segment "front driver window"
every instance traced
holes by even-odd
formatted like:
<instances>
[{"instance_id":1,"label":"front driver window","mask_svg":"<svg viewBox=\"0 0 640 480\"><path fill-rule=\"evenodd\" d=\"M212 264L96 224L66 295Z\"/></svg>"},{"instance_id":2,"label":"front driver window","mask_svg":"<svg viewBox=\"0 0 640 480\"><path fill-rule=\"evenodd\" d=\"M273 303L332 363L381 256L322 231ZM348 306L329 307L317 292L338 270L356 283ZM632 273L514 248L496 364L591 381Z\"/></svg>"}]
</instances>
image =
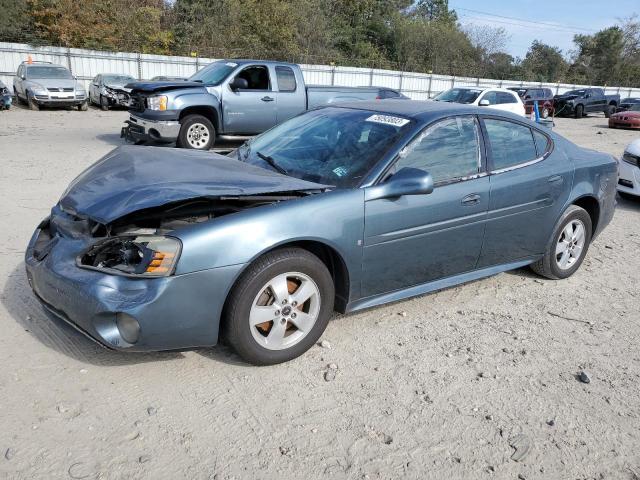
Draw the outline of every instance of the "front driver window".
<instances>
[{"instance_id":1,"label":"front driver window","mask_svg":"<svg viewBox=\"0 0 640 480\"><path fill-rule=\"evenodd\" d=\"M237 78L242 78L246 80L248 84L247 89L242 90L270 90L270 85L268 69L264 66L252 66L244 69L237 76Z\"/></svg>"},{"instance_id":2,"label":"front driver window","mask_svg":"<svg viewBox=\"0 0 640 480\"><path fill-rule=\"evenodd\" d=\"M480 169L480 149L478 121L473 117L454 117L439 122L427 128L412 144L407 147L396 164L396 172L405 167L417 168L430 173L435 184L463 178L479 173Z\"/></svg>"}]
</instances>

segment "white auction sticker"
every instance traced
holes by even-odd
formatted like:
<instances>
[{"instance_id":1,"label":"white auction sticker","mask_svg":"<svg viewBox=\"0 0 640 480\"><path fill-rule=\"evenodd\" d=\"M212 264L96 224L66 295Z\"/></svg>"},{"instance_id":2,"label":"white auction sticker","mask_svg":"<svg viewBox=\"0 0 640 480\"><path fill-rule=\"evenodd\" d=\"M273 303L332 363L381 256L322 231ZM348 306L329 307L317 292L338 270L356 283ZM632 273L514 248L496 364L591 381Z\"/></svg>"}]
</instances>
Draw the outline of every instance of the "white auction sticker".
<instances>
[{"instance_id":1,"label":"white auction sticker","mask_svg":"<svg viewBox=\"0 0 640 480\"><path fill-rule=\"evenodd\" d=\"M367 118L366 121L374 122L378 123L391 125L401 127L409 123L410 120L404 118L387 115L375 114Z\"/></svg>"}]
</instances>

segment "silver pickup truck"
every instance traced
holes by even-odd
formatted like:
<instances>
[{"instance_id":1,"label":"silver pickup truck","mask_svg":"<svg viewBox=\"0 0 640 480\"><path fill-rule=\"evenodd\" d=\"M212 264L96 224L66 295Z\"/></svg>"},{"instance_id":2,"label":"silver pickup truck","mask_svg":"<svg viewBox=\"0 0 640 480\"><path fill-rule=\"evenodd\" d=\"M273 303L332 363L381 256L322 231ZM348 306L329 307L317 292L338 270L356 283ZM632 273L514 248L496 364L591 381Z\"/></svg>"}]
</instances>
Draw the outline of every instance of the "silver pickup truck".
<instances>
[{"instance_id":1,"label":"silver pickup truck","mask_svg":"<svg viewBox=\"0 0 640 480\"><path fill-rule=\"evenodd\" d=\"M281 62L248 60L221 60L204 67L185 82L139 82L128 84L126 88L131 89L129 104L130 117L120 135L137 143L149 141L170 143L175 141L179 147L197 149L210 149L218 138L241 140L260 133L306 110L336 102L393 98L407 98L396 90L378 87L359 87L305 86L301 68L295 64Z\"/></svg>"}]
</instances>

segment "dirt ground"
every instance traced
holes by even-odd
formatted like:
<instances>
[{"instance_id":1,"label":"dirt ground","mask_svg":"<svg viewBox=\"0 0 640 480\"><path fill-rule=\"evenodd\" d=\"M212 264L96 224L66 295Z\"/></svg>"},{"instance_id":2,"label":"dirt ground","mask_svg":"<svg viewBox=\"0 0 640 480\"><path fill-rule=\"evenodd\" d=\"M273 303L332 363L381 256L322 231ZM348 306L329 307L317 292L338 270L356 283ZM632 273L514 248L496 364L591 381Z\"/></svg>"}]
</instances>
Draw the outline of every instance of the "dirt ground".
<instances>
[{"instance_id":1,"label":"dirt ground","mask_svg":"<svg viewBox=\"0 0 640 480\"><path fill-rule=\"evenodd\" d=\"M182 353L130 354L106 351L45 314L27 286L22 255L33 230L77 173L121 142L118 131L127 112L30 111L16 108L0 114L0 232L0 479L295 479L328 478L345 479L445 478L454 479L640 479L640 203L620 199L615 219L591 248L581 270L569 280L556 282L542 279L524 269L364 312L334 318L324 336L331 348L316 346L301 358L280 366L257 368L244 364L228 348L215 348ZM594 116L582 120L558 119L556 130L579 144L620 156L625 145L640 133L608 130L604 117ZM338 365L335 380L327 382L323 377L330 363ZM591 383L581 383L576 377L581 368L590 372ZM528 442L531 450L519 462L512 458ZM521 433L519 450L512 448Z\"/></svg>"}]
</instances>

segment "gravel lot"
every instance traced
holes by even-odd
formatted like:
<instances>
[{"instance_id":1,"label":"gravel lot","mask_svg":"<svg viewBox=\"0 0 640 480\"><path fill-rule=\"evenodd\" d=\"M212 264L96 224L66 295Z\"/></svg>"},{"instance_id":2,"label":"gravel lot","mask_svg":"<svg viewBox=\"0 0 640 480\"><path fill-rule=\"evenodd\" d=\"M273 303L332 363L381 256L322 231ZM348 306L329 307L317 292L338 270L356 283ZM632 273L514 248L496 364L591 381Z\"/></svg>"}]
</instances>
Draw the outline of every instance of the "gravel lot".
<instances>
[{"instance_id":1,"label":"gravel lot","mask_svg":"<svg viewBox=\"0 0 640 480\"><path fill-rule=\"evenodd\" d=\"M331 348L315 347L301 358L284 365L259 368L247 366L225 347L181 353L128 354L106 351L45 314L27 286L22 255L32 231L76 174L121 142L118 131L127 112L30 111L16 108L0 114L0 200L3 207L0 257L0 477L14 479L129 479L360 478L640 479L640 202L620 200L614 221L593 244L580 271L570 279L557 282L542 279L524 269L365 312L335 318L323 336ZM620 156L625 145L639 133L609 130L603 117L594 116L581 120L557 119L557 131L579 144ZM521 461L512 460L514 439L520 433L531 448ZM335 380L324 381L328 363L337 365ZM584 368L590 373L591 383L581 383L576 376Z\"/></svg>"}]
</instances>

